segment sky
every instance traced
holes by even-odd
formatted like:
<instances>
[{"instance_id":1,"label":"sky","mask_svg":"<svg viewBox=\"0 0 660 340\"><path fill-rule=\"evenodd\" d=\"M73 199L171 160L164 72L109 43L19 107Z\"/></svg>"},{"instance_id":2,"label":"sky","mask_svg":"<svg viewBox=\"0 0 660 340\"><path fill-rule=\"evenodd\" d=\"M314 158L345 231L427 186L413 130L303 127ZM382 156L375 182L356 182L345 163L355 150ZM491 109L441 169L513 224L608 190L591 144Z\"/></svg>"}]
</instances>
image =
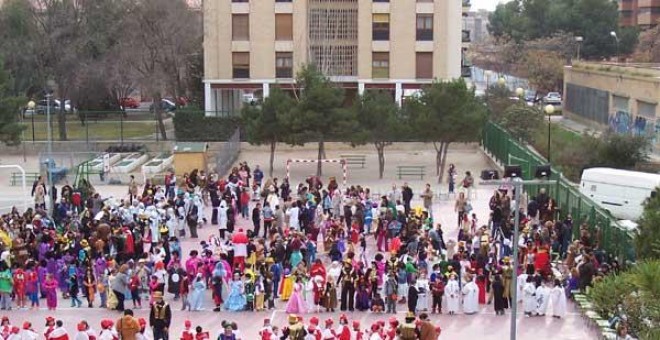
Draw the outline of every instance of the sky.
<instances>
[{"instance_id":1,"label":"sky","mask_svg":"<svg viewBox=\"0 0 660 340\"><path fill-rule=\"evenodd\" d=\"M495 9L495 8L499 2L505 2L509 0L471 0L472 4L471 10L485 9L491 11Z\"/></svg>"}]
</instances>

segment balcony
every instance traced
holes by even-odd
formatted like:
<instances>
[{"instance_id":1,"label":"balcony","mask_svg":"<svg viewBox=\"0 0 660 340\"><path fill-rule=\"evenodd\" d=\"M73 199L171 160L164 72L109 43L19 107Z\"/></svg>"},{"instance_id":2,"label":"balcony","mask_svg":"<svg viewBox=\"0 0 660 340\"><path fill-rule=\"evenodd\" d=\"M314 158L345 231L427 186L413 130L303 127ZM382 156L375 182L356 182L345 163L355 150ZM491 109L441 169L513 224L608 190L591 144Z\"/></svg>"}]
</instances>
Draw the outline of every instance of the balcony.
<instances>
[{"instance_id":1,"label":"balcony","mask_svg":"<svg viewBox=\"0 0 660 340\"><path fill-rule=\"evenodd\" d=\"M471 42L471 35L469 30L462 30L462 41L463 43L467 43Z\"/></svg>"}]
</instances>

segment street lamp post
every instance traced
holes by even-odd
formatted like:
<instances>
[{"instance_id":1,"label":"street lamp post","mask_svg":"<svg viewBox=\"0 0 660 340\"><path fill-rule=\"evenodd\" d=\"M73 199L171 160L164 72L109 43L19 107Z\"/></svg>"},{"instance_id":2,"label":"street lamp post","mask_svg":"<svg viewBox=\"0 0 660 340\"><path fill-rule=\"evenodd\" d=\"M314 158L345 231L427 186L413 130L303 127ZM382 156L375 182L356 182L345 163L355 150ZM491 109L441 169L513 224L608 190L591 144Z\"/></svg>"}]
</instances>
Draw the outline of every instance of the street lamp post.
<instances>
[{"instance_id":1,"label":"street lamp post","mask_svg":"<svg viewBox=\"0 0 660 340\"><path fill-rule=\"evenodd\" d=\"M551 116L554 112L554 106L551 104L549 104L545 106L544 110L548 118L548 127L547 148L547 158L548 162L550 162L551 156L550 157L551 146L550 141L551 143Z\"/></svg>"},{"instance_id":2,"label":"street lamp post","mask_svg":"<svg viewBox=\"0 0 660 340\"><path fill-rule=\"evenodd\" d=\"M486 82L486 88L485 92L486 100L488 100L489 94L489 80L491 73L491 71L490 70L486 70L484 71L484 75Z\"/></svg>"},{"instance_id":3,"label":"street lamp post","mask_svg":"<svg viewBox=\"0 0 660 340\"><path fill-rule=\"evenodd\" d=\"M47 134L47 161L46 166L48 182L47 188L48 188L47 192L49 195L49 200L48 211L52 214L54 205L53 198L53 188L54 184L52 180L52 173L51 164L55 165L52 159L52 139L51 116L50 111L51 103L50 105L52 94L47 92L46 96Z\"/></svg>"},{"instance_id":4,"label":"street lamp post","mask_svg":"<svg viewBox=\"0 0 660 340\"><path fill-rule=\"evenodd\" d=\"M581 45L583 41L583 37L581 36L577 36L576 35L575 40L577 44L577 59L579 62L580 58L580 51Z\"/></svg>"},{"instance_id":5,"label":"street lamp post","mask_svg":"<svg viewBox=\"0 0 660 340\"><path fill-rule=\"evenodd\" d=\"M610 35L611 36L615 39L616 43L616 61L618 64L619 60L619 39L616 32L611 30Z\"/></svg>"}]
</instances>

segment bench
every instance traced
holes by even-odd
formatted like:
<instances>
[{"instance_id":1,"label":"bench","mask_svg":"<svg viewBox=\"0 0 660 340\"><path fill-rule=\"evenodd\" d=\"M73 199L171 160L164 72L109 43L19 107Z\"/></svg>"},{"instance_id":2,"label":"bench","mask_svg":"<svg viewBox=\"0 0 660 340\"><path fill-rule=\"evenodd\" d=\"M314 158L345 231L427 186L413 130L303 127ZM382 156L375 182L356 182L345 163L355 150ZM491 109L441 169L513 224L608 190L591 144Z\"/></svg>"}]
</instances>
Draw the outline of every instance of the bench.
<instances>
[{"instance_id":1,"label":"bench","mask_svg":"<svg viewBox=\"0 0 660 340\"><path fill-rule=\"evenodd\" d=\"M364 168L366 163L366 156L364 155L352 154L347 154L345 155L340 155L340 158L344 160L346 163L346 165L358 165L362 168Z\"/></svg>"},{"instance_id":2,"label":"bench","mask_svg":"<svg viewBox=\"0 0 660 340\"><path fill-rule=\"evenodd\" d=\"M10 185L13 186L20 185L20 184L22 180L22 173L18 172L12 172L11 175L10 181ZM32 184L33 182L37 180L40 175L39 173L30 172L26 172L25 175L25 179L27 187L28 186Z\"/></svg>"},{"instance_id":3,"label":"bench","mask_svg":"<svg viewBox=\"0 0 660 340\"><path fill-rule=\"evenodd\" d=\"M419 176L421 180L423 180L425 175L425 166L397 166L397 173L398 179L402 179L402 177L407 176L415 176L415 177Z\"/></svg>"}]
</instances>

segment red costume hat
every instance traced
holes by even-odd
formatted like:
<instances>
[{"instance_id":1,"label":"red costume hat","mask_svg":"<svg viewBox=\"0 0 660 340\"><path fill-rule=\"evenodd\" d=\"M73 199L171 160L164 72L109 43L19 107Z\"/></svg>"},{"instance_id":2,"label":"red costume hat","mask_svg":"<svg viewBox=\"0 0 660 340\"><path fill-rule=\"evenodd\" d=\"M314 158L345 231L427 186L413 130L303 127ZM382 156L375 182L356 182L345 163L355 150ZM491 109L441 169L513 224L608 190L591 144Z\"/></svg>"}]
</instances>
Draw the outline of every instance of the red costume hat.
<instances>
[{"instance_id":1,"label":"red costume hat","mask_svg":"<svg viewBox=\"0 0 660 340\"><path fill-rule=\"evenodd\" d=\"M13 326L11 330L11 333L14 334L18 334L20 331L19 327L15 326Z\"/></svg>"},{"instance_id":2,"label":"red costume hat","mask_svg":"<svg viewBox=\"0 0 660 340\"><path fill-rule=\"evenodd\" d=\"M347 317L345 314L341 314L339 317L339 322L342 323L346 323L348 322Z\"/></svg>"},{"instance_id":3,"label":"red costume hat","mask_svg":"<svg viewBox=\"0 0 660 340\"><path fill-rule=\"evenodd\" d=\"M390 325L394 325L394 326L398 325L398 319L397 321L396 317L390 317L388 321Z\"/></svg>"},{"instance_id":4,"label":"red costume hat","mask_svg":"<svg viewBox=\"0 0 660 340\"><path fill-rule=\"evenodd\" d=\"M314 316L310 318L310 325L313 325L318 326L319 322L319 321L318 317Z\"/></svg>"},{"instance_id":5,"label":"red costume hat","mask_svg":"<svg viewBox=\"0 0 660 340\"><path fill-rule=\"evenodd\" d=\"M23 329L26 330L30 329L32 325L31 324L31 323L26 321L26 322L23 323Z\"/></svg>"},{"instance_id":6,"label":"red costume hat","mask_svg":"<svg viewBox=\"0 0 660 340\"><path fill-rule=\"evenodd\" d=\"M191 321L189 320L185 320L184 323L185 328L191 328Z\"/></svg>"},{"instance_id":7,"label":"red costume hat","mask_svg":"<svg viewBox=\"0 0 660 340\"><path fill-rule=\"evenodd\" d=\"M82 322L81 322L77 324L77 330L81 332L86 330L86 324Z\"/></svg>"},{"instance_id":8,"label":"red costume hat","mask_svg":"<svg viewBox=\"0 0 660 340\"><path fill-rule=\"evenodd\" d=\"M146 320L143 318L139 318L138 321L139 326L142 328L144 328L146 325Z\"/></svg>"},{"instance_id":9,"label":"red costume hat","mask_svg":"<svg viewBox=\"0 0 660 340\"><path fill-rule=\"evenodd\" d=\"M114 322L108 319L105 319L101 321L101 326L103 329L107 329L112 327Z\"/></svg>"},{"instance_id":10,"label":"red costume hat","mask_svg":"<svg viewBox=\"0 0 660 340\"><path fill-rule=\"evenodd\" d=\"M358 320L354 320L352 324L354 329L359 329L360 326L360 322Z\"/></svg>"},{"instance_id":11,"label":"red costume hat","mask_svg":"<svg viewBox=\"0 0 660 340\"><path fill-rule=\"evenodd\" d=\"M334 323L332 319L330 318L329 318L325 320L325 323L326 327L330 326Z\"/></svg>"},{"instance_id":12,"label":"red costume hat","mask_svg":"<svg viewBox=\"0 0 660 340\"><path fill-rule=\"evenodd\" d=\"M55 320L53 317L49 316L47 318L46 316L46 321L47 323L54 322Z\"/></svg>"},{"instance_id":13,"label":"red costume hat","mask_svg":"<svg viewBox=\"0 0 660 340\"><path fill-rule=\"evenodd\" d=\"M380 325L377 323L375 323L371 325L371 331L374 332L374 333L379 331Z\"/></svg>"}]
</instances>

